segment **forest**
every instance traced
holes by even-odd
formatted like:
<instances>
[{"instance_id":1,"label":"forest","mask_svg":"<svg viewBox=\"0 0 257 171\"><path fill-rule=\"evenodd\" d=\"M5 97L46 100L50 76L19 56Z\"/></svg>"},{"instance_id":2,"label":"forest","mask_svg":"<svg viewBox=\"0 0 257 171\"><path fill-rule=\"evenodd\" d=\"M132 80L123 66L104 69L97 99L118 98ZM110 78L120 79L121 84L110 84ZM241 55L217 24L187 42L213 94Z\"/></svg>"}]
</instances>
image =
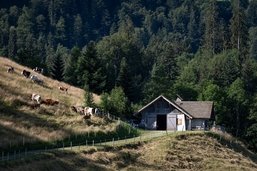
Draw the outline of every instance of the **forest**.
<instances>
[{"instance_id":1,"label":"forest","mask_svg":"<svg viewBox=\"0 0 257 171\"><path fill-rule=\"evenodd\" d=\"M115 0L109 1L95 0L13 0L11 1L0 1L0 55L7 57L19 63L33 68L37 66L45 69L44 74L58 80L63 81L91 92L101 95L102 100L100 105L105 110L117 115L127 118L138 108L161 94L174 100L177 94L185 100L205 100L214 101L216 118L216 124L225 126L227 131L247 142L250 148L257 152L257 0L130 0ZM92 105L92 93L85 93L85 103Z\"/></svg>"}]
</instances>

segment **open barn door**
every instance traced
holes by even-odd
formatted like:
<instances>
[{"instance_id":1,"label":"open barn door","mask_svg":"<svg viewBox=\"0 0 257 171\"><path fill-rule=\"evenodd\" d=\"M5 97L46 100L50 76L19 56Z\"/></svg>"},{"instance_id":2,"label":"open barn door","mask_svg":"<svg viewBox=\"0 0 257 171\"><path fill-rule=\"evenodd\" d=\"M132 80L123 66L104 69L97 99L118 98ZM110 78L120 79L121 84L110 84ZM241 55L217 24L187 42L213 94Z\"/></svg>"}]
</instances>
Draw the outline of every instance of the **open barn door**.
<instances>
[{"instance_id":1,"label":"open barn door","mask_svg":"<svg viewBox=\"0 0 257 171\"><path fill-rule=\"evenodd\" d=\"M167 115L157 115L157 130L166 130L167 128Z\"/></svg>"}]
</instances>

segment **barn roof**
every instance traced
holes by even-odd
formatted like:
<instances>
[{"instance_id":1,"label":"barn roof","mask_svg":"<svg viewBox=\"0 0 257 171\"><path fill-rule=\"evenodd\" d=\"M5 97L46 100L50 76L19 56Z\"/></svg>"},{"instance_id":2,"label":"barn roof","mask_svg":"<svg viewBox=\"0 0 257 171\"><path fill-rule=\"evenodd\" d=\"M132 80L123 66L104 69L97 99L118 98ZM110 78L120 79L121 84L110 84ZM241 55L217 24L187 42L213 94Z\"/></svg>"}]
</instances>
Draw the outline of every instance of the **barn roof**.
<instances>
[{"instance_id":1,"label":"barn roof","mask_svg":"<svg viewBox=\"0 0 257 171\"><path fill-rule=\"evenodd\" d=\"M211 101L183 101L177 102L178 101L174 102L193 116L193 118L203 118L210 119L212 115L213 107L213 102Z\"/></svg>"},{"instance_id":2,"label":"barn roof","mask_svg":"<svg viewBox=\"0 0 257 171\"><path fill-rule=\"evenodd\" d=\"M182 108L177 104L176 103L169 100L165 97L162 95L159 96L155 99L146 105L137 112L138 113L139 113L148 107L155 102L161 98L162 98L177 109L178 110L185 114L186 115L190 118L193 118L192 115Z\"/></svg>"},{"instance_id":3,"label":"barn roof","mask_svg":"<svg viewBox=\"0 0 257 171\"><path fill-rule=\"evenodd\" d=\"M211 101L177 101L173 102L169 100L165 97L161 95L146 105L137 112L138 113L142 112L144 110L150 106L152 104L161 98L162 98L177 109L178 110L186 115L190 118L196 118L209 119L212 117L213 109L213 102Z\"/></svg>"}]
</instances>

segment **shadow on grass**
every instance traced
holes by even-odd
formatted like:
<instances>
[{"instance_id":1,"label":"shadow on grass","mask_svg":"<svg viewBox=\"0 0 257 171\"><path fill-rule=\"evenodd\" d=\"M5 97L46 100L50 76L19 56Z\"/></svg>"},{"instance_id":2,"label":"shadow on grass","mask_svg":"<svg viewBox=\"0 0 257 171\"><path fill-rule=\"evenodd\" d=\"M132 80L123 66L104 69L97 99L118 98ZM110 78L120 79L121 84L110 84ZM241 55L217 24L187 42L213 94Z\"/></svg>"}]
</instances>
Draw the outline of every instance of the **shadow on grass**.
<instances>
[{"instance_id":1,"label":"shadow on grass","mask_svg":"<svg viewBox=\"0 0 257 171\"><path fill-rule=\"evenodd\" d=\"M92 171L96 170L103 171L110 170L105 167L99 163L98 163L91 159L83 157L79 154L78 154L71 152L48 152L36 156L30 157L28 157L22 160L16 161L12 161L0 164L0 170L25 170L28 168L31 170L39 170L37 171L46 170L68 170L72 171L85 170L92 170Z\"/></svg>"},{"instance_id":2,"label":"shadow on grass","mask_svg":"<svg viewBox=\"0 0 257 171\"><path fill-rule=\"evenodd\" d=\"M254 153L249 150L244 146L240 143L237 143L237 142L226 139L225 137L219 134L212 132L205 132L205 135L209 136L216 139L218 142L235 151L242 154L244 156L250 159L256 164L257 164L257 154Z\"/></svg>"},{"instance_id":3,"label":"shadow on grass","mask_svg":"<svg viewBox=\"0 0 257 171\"><path fill-rule=\"evenodd\" d=\"M25 168L29 168L34 171L36 167L37 170L53 170L69 170L73 171L82 170L97 170L101 171L112 170L118 170L125 169L132 166L133 168L138 167L146 169L157 170L161 169L158 166L139 161L140 153L127 152L121 151L121 148L109 148L107 151L106 149L102 150L90 149L86 151L82 151L81 153L77 153L69 151L63 151L47 152L40 154L36 156L28 157L22 160L3 163L0 165L0 169L7 169L14 170L19 169L21 170ZM136 148L141 145L139 144L129 148ZM111 152L114 155L108 155L107 153ZM103 155L103 152L107 154L107 155ZM97 155L96 153L101 153ZM99 157L92 157L97 156Z\"/></svg>"},{"instance_id":4,"label":"shadow on grass","mask_svg":"<svg viewBox=\"0 0 257 171\"><path fill-rule=\"evenodd\" d=\"M35 136L30 135L29 132L27 134L17 130L20 127L28 130L33 129L33 127L37 128L41 128L46 131L50 133L54 130L62 131L67 135L71 135L73 131L65 129L60 125L56 123L53 121L51 121L38 117L35 115L17 110L14 105L18 105L15 103L11 103L13 104L9 105L0 100L0 118L3 124L0 125L1 131L1 138L3 139L7 139L6 142L8 142L6 145L2 144L1 145L0 149L3 150L9 150L9 144L8 140L12 137L15 138L12 140L17 142L21 141L20 144L23 144L22 140L17 137L22 137L26 139L26 143L28 139L29 140L31 149L36 149L44 147L44 143L52 143L50 142L46 142L41 140ZM32 146L35 142L36 143L34 147Z\"/></svg>"}]
</instances>

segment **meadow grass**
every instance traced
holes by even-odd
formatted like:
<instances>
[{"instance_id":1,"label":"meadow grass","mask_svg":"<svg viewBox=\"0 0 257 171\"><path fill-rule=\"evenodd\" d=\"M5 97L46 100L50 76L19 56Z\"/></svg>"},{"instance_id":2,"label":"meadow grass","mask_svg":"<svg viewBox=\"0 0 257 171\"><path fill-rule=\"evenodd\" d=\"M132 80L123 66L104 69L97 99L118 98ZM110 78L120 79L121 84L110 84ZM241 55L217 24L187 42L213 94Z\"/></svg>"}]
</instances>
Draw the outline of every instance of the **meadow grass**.
<instances>
[{"instance_id":1,"label":"meadow grass","mask_svg":"<svg viewBox=\"0 0 257 171\"><path fill-rule=\"evenodd\" d=\"M117 125L115 122L97 117L92 117L86 124L84 121L82 116L74 112L70 109L71 105L83 105L84 90L52 79L35 72L30 68L22 66L6 58L0 57L0 135L0 149L8 148L25 143L50 142L64 139L73 135L86 133L92 131L110 132L115 130ZM47 106L42 104L39 108L32 108L33 103L31 100L31 94L33 93L39 94L43 99L50 98L59 101L59 104L55 106ZM29 79L22 76L21 73L24 69L29 71L37 76L44 81L43 85L39 85L34 83ZM59 86L68 87L68 93L63 92L58 89ZM14 67L15 73L7 73L8 66ZM95 103L99 103L100 97L95 94L93 95Z\"/></svg>"},{"instance_id":2,"label":"meadow grass","mask_svg":"<svg viewBox=\"0 0 257 171\"><path fill-rule=\"evenodd\" d=\"M72 170L189 170L206 171L226 170L237 171L241 170L254 171L257 167L257 161L242 153L236 151L235 147L230 147L223 144L222 139L216 137L216 133L211 134L208 132L180 132L178 133L171 133L161 137L142 142L127 144L122 146L118 146L103 148L91 147L87 146L81 150L69 150L49 152L40 155L35 158L29 158L19 161L6 163L5 165L0 166L0 168L8 170L22 170L30 169L45 170L46 168L49 170L67 169Z\"/></svg>"}]
</instances>

